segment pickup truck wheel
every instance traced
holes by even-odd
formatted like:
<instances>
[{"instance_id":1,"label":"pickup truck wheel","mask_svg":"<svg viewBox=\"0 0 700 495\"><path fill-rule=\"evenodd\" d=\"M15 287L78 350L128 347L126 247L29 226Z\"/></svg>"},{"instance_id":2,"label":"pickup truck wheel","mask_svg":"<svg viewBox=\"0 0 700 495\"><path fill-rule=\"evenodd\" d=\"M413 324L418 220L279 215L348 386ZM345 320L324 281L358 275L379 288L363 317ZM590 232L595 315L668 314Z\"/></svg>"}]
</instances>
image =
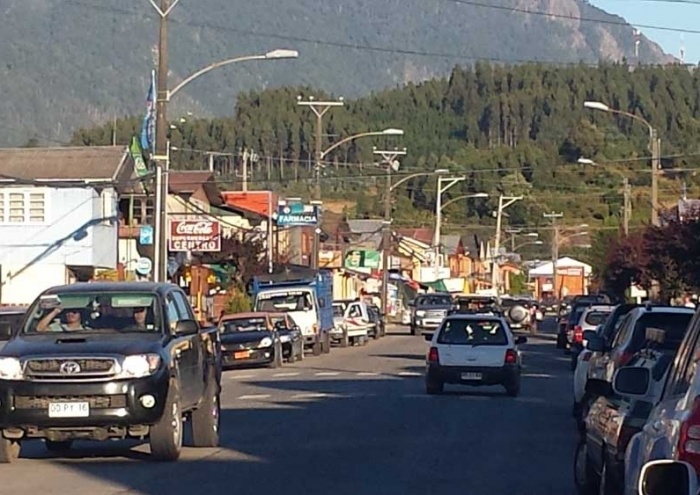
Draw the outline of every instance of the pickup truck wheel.
<instances>
[{"instance_id":1,"label":"pickup truck wheel","mask_svg":"<svg viewBox=\"0 0 700 495\"><path fill-rule=\"evenodd\" d=\"M289 349L289 354L287 358L287 362L291 364L295 362L297 358L296 352L295 351L295 347L293 343L291 343Z\"/></svg>"},{"instance_id":2,"label":"pickup truck wheel","mask_svg":"<svg viewBox=\"0 0 700 495\"><path fill-rule=\"evenodd\" d=\"M379 325L375 325L375 327L373 337L374 340L378 340L381 337Z\"/></svg>"},{"instance_id":3,"label":"pickup truck wheel","mask_svg":"<svg viewBox=\"0 0 700 495\"><path fill-rule=\"evenodd\" d=\"M73 443L71 440L63 441L52 441L48 439L44 441L46 449L50 452L57 453L62 453L67 452L71 448Z\"/></svg>"},{"instance_id":4,"label":"pickup truck wheel","mask_svg":"<svg viewBox=\"0 0 700 495\"><path fill-rule=\"evenodd\" d=\"M350 340L347 333L347 330L343 330L343 334L341 338L340 345L341 348L345 348L348 347L350 342L348 341Z\"/></svg>"},{"instance_id":5,"label":"pickup truck wheel","mask_svg":"<svg viewBox=\"0 0 700 495\"><path fill-rule=\"evenodd\" d=\"M305 357L305 351L304 344L303 340L300 339L299 342L298 347L299 345L298 354L298 359L299 361L303 361Z\"/></svg>"},{"instance_id":6,"label":"pickup truck wheel","mask_svg":"<svg viewBox=\"0 0 700 495\"><path fill-rule=\"evenodd\" d=\"M20 449L20 443L17 441L4 438L0 431L0 463L11 463L19 457Z\"/></svg>"},{"instance_id":7,"label":"pickup truck wheel","mask_svg":"<svg viewBox=\"0 0 700 495\"><path fill-rule=\"evenodd\" d=\"M192 442L194 447L210 448L219 446L220 410L220 403L219 388L217 382L209 378L202 402L199 408L192 412L191 422L192 432Z\"/></svg>"},{"instance_id":8,"label":"pickup truck wheel","mask_svg":"<svg viewBox=\"0 0 700 495\"><path fill-rule=\"evenodd\" d=\"M174 461L178 459L180 455L183 441L183 419L179 401L179 391L177 385L171 382L169 391L165 406L163 415L159 421L151 427L150 431L149 440L152 457L158 461Z\"/></svg>"}]
</instances>

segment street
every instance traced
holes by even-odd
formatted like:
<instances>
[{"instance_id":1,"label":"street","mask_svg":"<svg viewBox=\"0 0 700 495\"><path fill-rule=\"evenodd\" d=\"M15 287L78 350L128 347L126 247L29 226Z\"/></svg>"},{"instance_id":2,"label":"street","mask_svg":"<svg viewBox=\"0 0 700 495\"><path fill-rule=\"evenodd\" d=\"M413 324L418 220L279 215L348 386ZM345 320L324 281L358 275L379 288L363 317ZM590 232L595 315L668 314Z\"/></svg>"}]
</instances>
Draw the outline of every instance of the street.
<instances>
[{"instance_id":1,"label":"street","mask_svg":"<svg viewBox=\"0 0 700 495\"><path fill-rule=\"evenodd\" d=\"M180 462L165 464L147 462L147 446L117 442L112 444L78 443L67 457L51 457L39 442L26 446L18 463L0 466L0 494L33 493L68 493L72 495L232 493L242 494L302 493L306 495L381 494L489 494L560 495L573 493L572 464L576 436L571 414L571 376L568 359L555 349L553 334L532 338L524 346L522 393L519 398L508 398L500 388L447 388L444 396L426 396L422 377L427 344L421 337L409 336L405 327L393 327L386 338L370 342L367 346L332 350L331 354L305 360L279 369L228 370L223 377L222 446L218 449L185 449Z\"/></svg>"}]
</instances>

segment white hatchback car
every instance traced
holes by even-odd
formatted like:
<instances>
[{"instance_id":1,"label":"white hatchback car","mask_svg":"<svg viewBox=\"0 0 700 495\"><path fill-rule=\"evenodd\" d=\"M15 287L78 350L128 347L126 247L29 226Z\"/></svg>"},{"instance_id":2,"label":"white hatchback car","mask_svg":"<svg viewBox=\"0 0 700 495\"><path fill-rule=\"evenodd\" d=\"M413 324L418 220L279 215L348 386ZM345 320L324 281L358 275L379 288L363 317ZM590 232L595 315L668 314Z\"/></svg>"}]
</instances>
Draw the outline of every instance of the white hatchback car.
<instances>
[{"instance_id":1,"label":"white hatchback car","mask_svg":"<svg viewBox=\"0 0 700 495\"><path fill-rule=\"evenodd\" d=\"M523 336L515 337L504 318L485 314L454 314L445 318L436 332L425 339L431 342L426 364L426 393L431 394L442 393L445 384L456 384L476 386L493 385L502 385L510 396L517 396L520 391L521 355L517 345L527 342L527 338Z\"/></svg>"}]
</instances>

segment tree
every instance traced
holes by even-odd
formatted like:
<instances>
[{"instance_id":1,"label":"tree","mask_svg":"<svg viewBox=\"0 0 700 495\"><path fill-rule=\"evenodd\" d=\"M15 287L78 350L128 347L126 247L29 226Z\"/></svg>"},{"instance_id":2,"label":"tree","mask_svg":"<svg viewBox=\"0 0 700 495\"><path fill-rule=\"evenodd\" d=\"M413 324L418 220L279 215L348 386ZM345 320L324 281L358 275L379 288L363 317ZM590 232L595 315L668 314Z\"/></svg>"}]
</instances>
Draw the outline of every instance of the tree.
<instances>
[{"instance_id":1,"label":"tree","mask_svg":"<svg viewBox=\"0 0 700 495\"><path fill-rule=\"evenodd\" d=\"M199 259L202 264L220 264L226 273L228 279L224 283L228 288L241 290L245 291L246 284L255 276L266 273L267 267L265 256L266 249L264 243L261 239L250 236L246 239L230 238L222 238L220 252L202 253Z\"/></svg>"},{"instance_id":2,"label":"tree","mask_svg":"<svg viewBox=\"0 0 700 495\"><path fill-rule=\"evenodd\" d=\"M636 233L628 236L615 239L609 245L602 281L605 288L616 296L623 297L632 284L639 283L646 287L650 286L646 269L648 261L645 250L643 233Z\"/></svg>"}]
</instances>

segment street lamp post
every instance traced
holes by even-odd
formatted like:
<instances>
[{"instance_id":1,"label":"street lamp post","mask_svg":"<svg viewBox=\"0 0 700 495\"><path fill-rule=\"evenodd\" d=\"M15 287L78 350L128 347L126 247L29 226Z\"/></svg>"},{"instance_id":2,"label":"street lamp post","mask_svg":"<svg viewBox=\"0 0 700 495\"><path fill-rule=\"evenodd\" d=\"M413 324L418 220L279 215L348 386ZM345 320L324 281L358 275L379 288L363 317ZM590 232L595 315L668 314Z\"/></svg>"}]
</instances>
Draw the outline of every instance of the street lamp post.
<instances>
[{"instance_id":1,"label":"street lamp post","mask_svg":"<svg viewBox=\"0 0 700 495\"><path fill-rule=\"evenodd\" d=\"M498 302L500 305L500 292L499 288L500 268L498 264L498 255L500 247L503 211L509 206L518 201L523 199L523 196L506 196L500 195L498 204L496 232L494 244L494 251L492 254L492 268L491 272L492 282L492 290L494 290Z\"/></svg>"},{"instance_id":2,"label":"street lamp post","mask_svg":"<svg viewBox=\"0 0 700 495\"><path fill-rule=\"evenodd\" d=\"M156 216L155 227L153 280L157 282L167 280L167 214L168 174L170 158L167 134L167 106L172 96L193 80L219 67L235 63L240 61L287 58L298 58L298 52L291 50L275 50L264 55L230 59L212 64L194 73L177 86L170 92L168 88L168 18L180 0L161 0L158 5L155 0L148 1L160 16L158 52L157 87L155 133L155 152L151 159L155 162L156 174Z\"/></svg>"},{"instance_id":3,"label":"street lamp post","mask_svg":"<svg viewBox=\"0 0 700 495\"><path fill-rule=\"evenodd\" d=\"M652 199L652 206L651 219L652 225L659 226L659 220L658 211L659 207L658 202L658 176L660 169L661 142L656 129L645 119L630 112L611 108L607 104L597 101L584 101L584 107L590 109L625 116L643 124L648 128L649 136L649 143L648 147L651 154L651 161L652 175L651 179Z\"/></svg>"},{"instance_id":4,"label":"street lamp post","mask_svg":"<svg viewBox=\"0 0 700 495\"><path fill-rule=\"evenodd\" d=\"M445 177L439 176L438 180L436 206L436 225L433 243L435 247L434 272L435 280L439 280L440 269L441 265L439 261L441 251L440 247L442 216L442 210L447 206L459 200L470 198L486 198L490 195L487 193L478 193L462 195L452 199L443 204L442 201L442 194L457 183L466 179L466 177ZM443 181L448 184L443 187L442 185Z\"/></svg>"}]
</instances>

